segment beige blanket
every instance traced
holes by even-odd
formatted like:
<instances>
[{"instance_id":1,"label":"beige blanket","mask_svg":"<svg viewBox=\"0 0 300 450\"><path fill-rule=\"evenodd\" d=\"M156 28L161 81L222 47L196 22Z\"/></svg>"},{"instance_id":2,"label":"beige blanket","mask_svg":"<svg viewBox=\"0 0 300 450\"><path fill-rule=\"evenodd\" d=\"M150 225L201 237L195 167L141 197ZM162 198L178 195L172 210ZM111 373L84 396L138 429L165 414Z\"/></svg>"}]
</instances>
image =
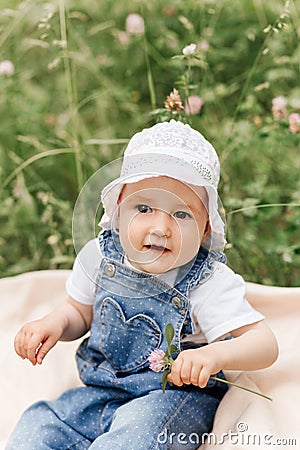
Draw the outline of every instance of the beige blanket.
<instances>
[{"instance_id":1,"label":"beige blanket","mask_svg":"<svg viewBox=\"0 0 300 450\"><path fill-rule=\"evenodd\" d=\"M300 416L298 407L300 403L300 354L299 350L300 334L300 288L285 288L267 287L249 283L247 287L247 295L252 304L263 313L278 339L280 347L280 357L272 367L264 370L246 373L226 372L227 378L240 384L260 391L272 397L272 402L232 387L228 392L221 403L216 416L213 430L201 448L202 450L221 449L280 449L293 450L300 449ZM64 284L69 271L39 271L0 280L0 397L1 401L0 416L0 450L4 449L6 440L22 411L34 401L44 398L55 398L66 389L80 384L75 368L74 355L78 342L60 343L50 352L42 366L32 367L28 361L23 361L15 355L13 348L13 337L23 322L40 317L65 299ZM197 441L197 435L179 436L182 442Z\"/></svg>"}]
</instances>

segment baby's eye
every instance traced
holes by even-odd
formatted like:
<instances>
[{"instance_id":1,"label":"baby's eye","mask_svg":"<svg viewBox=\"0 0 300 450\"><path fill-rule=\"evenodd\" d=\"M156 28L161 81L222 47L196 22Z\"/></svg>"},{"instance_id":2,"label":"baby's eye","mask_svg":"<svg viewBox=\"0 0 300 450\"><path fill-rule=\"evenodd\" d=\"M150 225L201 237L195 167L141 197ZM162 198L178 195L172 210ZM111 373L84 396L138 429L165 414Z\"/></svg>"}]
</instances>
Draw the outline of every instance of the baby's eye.
<instances>
[{"instance_id":1,"label":"baby's eye","mask_svg":"<svg viewBox=\"0 0 300 450\"><path fill-rule=\"evenodd\" d=\"M183 211L176 211L173 215L175 218L180 219L185 219L193 217L187 212Z\"/></svg>"},{"instance_id":2,"label":"baby's eye","mask_svg":"<svg viewBox=\"0 0 300 450\"><path fill-rule=\"evenodd\" d=\"M150 213L152 212L152 208L150 206L142 204L140 204L136 206L137 210L141 213Z\"/></svg>"}]
</instances>

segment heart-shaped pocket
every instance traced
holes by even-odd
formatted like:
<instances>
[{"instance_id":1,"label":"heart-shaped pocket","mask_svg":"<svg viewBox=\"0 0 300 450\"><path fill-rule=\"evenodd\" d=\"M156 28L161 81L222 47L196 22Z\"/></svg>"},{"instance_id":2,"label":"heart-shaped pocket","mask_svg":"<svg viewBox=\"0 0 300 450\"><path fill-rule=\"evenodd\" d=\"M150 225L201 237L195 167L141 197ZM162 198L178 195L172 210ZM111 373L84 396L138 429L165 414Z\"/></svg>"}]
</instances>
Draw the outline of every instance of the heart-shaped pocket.
<instances>
[{"instance_id":1,"label":"heart-shaped pocket","mask_svg":"<svg viewBox=\"0 0 300 450\"><path fill-rule=\"evenodd\" d=\"M161 331L159 326L154 319L147 315L141 313L127 318L120 304L112 298L105 298L101 304L100 317L100 348L102 353L116 371L125 372L136 370L140 370L144 365L148 364L147 358L153 350L159 347L161 340Z\"/></svg>"}]
</instances>

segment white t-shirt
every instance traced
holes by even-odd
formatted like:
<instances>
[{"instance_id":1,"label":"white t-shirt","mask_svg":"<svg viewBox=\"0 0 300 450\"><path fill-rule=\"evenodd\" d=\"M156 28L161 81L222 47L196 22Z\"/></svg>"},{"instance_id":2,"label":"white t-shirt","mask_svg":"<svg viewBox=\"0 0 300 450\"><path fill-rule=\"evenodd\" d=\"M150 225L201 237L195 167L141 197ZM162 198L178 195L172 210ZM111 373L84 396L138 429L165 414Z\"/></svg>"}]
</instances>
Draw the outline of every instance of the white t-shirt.
<instances>
[{"instance_id":1,"label":"white t-shirt","mask_svg":"<svg viewBox=\"0 0 300 450\"><path fill-rule=\"evenodd\" d=\"M252 308L245 297L245 283L242 277L236 274L223 263L218 262L211 276L202 284L190 292L189 297L191 318L194 325L195 334L187 336L182 341L205 342L211 342L229 335L231 331L245 325L254 323L263 319L264 316ZM86 244L76 257L72 271L66 282L66 288L69 295L78 302L88 305L93 305L95 300L95 290L97 274L102 258L98 239L93 239ZM170 285L174 286L177 273L177 268L158 276L164 281ZM125 264L132 268L129 262L125 260Z\"/></svg>"}]
</instances>

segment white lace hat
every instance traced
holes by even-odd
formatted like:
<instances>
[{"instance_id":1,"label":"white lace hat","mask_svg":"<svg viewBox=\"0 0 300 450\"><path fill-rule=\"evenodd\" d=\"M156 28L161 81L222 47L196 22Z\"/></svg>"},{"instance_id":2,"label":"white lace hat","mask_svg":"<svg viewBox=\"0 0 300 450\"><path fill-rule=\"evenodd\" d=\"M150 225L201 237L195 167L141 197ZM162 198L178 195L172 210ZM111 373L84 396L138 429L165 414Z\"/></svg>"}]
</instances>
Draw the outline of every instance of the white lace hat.
<instances>
[{"instance_id":1,"label":"white lace hat","mask_svg":"<svg viewBox=\"0 0 300 450\"><path fill-rule=\"evenodd\" d=\"M168 122L160 123L135 134L129 142L125 151L120 176L107 185L102 191L101 198L105 211L99 224L103 228L109 229L113 227L114 218L117 212L117 202L121 191L124 184L136 182L146 178L165 176L176 179L193 187L205 186L208 196L208 208L211 231L210 235L203 245L210 250L223 250L226 241L225 236L225 226L218 209L218 194L217 190L220 174L220 166L217 154L213 146L197 131L182 122L172 120Z\"/></svg>"}]
</instances>

